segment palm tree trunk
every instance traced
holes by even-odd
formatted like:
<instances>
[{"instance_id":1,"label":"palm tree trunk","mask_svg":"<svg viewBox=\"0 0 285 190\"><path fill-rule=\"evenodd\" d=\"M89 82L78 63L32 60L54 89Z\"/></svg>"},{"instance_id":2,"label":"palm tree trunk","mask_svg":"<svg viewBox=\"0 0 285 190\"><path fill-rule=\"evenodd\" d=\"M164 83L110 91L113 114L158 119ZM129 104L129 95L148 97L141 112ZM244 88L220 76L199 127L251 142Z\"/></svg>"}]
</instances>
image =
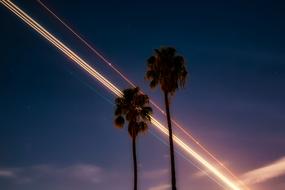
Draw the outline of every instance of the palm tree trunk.
<instances>
[{"instance_id":1,"label":"palm tree trunk","mask_svg":"<svg viewBox=\"0 0 285 190\"><path fill-rule=\"evenodd\" d=\"M167 119L169 134L170 153L171 161L171 178L172 186L172 190L177 190L176 186L176 182L175 165L174 153L173 138L172 129L170 115L169 105L168 94L167 92L164 92L165 101L165 105L166 111Z\"/></svg>"},{"instance_id":2,"label":"palm tree trunk","mask_svg":"<svg viewBox=\"0 0 285 190\"><path fill-rule=\"evenodd\" d=\"M136 149L136 137L133 137L132 140L132 145L133 157L133 161L134 177L134 190L137 190L137 164Z\"/></svg>"}]
</instances>

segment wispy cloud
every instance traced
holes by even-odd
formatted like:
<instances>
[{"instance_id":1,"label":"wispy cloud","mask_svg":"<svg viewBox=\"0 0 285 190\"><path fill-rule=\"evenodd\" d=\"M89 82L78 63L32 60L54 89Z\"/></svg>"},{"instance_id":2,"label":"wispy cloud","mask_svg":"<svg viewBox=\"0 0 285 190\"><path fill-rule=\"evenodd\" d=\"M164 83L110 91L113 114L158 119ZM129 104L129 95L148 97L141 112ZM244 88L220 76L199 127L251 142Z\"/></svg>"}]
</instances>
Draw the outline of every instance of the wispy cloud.
<instances>
[{"instance_id":1,"label":"wispy cloud","mask_svg":"<svg viewBox=\"0 0 285 190\"><path fill-rule=\"evenodd\" d=\"M193 174L192 176L195 178L200 178L208 176L207 175L206 171L202 170L200 171L199 171Z\"/></svg>"},{"instance_id":2,"label":"wispy cloud","mask_svg":"<svg viewBox=\"0 0 285 190\"><path fill-rule=\"evenodd\" d=\"M149 179L155 179L160 178L168 174L168 169L157 169L155 170L147 171L143 173L143 177Z\"/></svg>"},{"instance_id":3,"label":"wispy cloud","mask_svg":"<svg viewBox=\"0 0 285 190\"><path fill-rule=\"evenodd\" d=\"M152 187L151 187L147 190L165 190L170 188L170 185L168 184L162 184Z\"/></svg>"},{"instance_id":4,"label":"wispy cloud","mask_svg":"<svg viewBox=\"0 0 285 190\"><path fill-rule=\"evenodd\" d=\"M161 168L157 169L150 170L143 172L143 179L144 177L146 181L151 182L147 189L148 190L165 190L170 188L170 185L166 182L165 181L166 176L170 175L169 174L169 170L166 168Z\"/></svg>"},{"instance_id":5,"label":"wispy cloud","mask_svg":"<svg viewBox=\"0 0 285 190\"><path fill-rule=\"evenodd\" d=\"M11 178L15 177L16 175L15 171L10 169L0 169L0 177Z\"/></svg>"},{"instance_id":6,"label":"wispy cloud","mask_svg":"<svg viewBox=\"0 0 285 190\"><path fill-rule=\"evenodd\" d=\"M66 176L70 176L69 177L81 180L87 180L90 182L94 183L98 183L101 181L102 175L102 169L99 167L94 165L78 164L80 165L76 165L59 170L59 172Z\"/></svg>"},{"instance_id":7,"label":"wispy cloud","mask_svg":"<svg viewBox=\"0 0 285 190\"><path fill-rule=\"evenodd\" d=\"M68 165L61 165L45 164L10 168L0 167L0 180L3 181L10 186L10 189L17 190L25 189L36 190L34 189L49 190L51 189L56 190L75 190L82 189L86 190L103 189L109 190L110 189L123 190L131 186L129 177L129 173L123 171L119 171L111 169L106 169L94 164L78 163ZM0 188L2 188L1 183Z\"/></svg>"},{"instance_id":8,"label":"wispy cloud","mask_svg":"<svg viewBox=\"0 0 285 190\"><path fill-rule=\"evenodd\" d=\"M93 183L98 183L101 181L102 177L102 169L99 167L95 165L81 164L75 164L77 165L73 165L65 167L58 167L51 165L37 165L28 167L14 168L10 168L0 169L0 178L11 178L15 179L18 183L31 183L29 182L45 179L49 179L53 178L58 179L67 179L72 180L83 181Z\"/></svg>"},{"instance_id":9,"label":"wispy cloud","mask_svg":"<svg viewBox=\"0 0 285 190\"><path fill-rule=\"evenodd\" d=\"M269 164L253 170L246 173L242 176L243 181L248 184L254 184L264 182L270 180L270 179L285 175L285 157L282 157L282 158L274 162Z\"/></svg>"}]
</instances>

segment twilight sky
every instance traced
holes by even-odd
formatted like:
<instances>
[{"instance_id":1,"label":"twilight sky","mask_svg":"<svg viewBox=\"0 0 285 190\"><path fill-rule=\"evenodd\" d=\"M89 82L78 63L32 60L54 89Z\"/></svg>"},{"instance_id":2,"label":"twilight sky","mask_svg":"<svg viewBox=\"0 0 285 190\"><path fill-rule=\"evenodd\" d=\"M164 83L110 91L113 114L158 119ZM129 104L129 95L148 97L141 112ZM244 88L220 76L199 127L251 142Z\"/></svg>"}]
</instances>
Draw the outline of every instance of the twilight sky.
<instances>
[{"instance_id":1,"label":"twilight sky","mask_svg":"<svg viewBox=\"0 0 285 190\"><path fill-rule=\"evenodd\" d=\"M285 190L285 184L285 44L285 3L274 1L172 1L165 0L123 1L108 0L100 1L68 1L42 0L45 4L53 10L102 53L154 100L163 106L162 95L159 90L150 90L144 78L146 67L146 59L153 53L153 49L165 45L174 46L186 59L191 77L185 89L178 91L171 101L172 116L197 138L226 165L230 168L254 190ZM132 181L131 144L126 130L115 129L113 125L114 97L98 83L9 11L1 4L0 9L1 32L0 39L1 62L0 67L0 189L7 190L122 190L131 189ZM138 148L140 189L151 190L169 190L168 155L168 147L162 142L167 139L151 127L148 133L139 137ZM40 6L36 1L13 1L67 44L108 78L121 88L125 88L129 86ZM205 176L186 159L176 154L179 190L195 189L200 190L218 190L223 189ZM165 118L155 113L163 122Z\"/></svg>"}]
</instances>

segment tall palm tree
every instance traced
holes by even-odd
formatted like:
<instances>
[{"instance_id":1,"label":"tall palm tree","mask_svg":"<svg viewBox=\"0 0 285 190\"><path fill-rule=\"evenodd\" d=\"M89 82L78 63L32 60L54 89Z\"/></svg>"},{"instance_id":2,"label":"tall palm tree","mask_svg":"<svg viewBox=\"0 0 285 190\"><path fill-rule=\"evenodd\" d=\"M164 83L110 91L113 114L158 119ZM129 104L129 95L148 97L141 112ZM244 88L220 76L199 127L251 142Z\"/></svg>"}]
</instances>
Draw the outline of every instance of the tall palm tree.
<instances>
[{"instance_id":1,"label":"tall palm tree","mask_svg":"<svg viewBox=\"0 0 285 190\"><path fill-rule=\"evenodd\" d=\"M133 167L134 177L134 190L137 190L137 167L136 144L136 138L140 132L145 132L148 127L147 123L151 120L152 108L148 106L149 104L149 100L148 96L141 93L138 87L134 88L131 88L123 90L123 96L116 98L115 102L116 106L115 113L115 125L119 128L123 128L126 119L128 123L128 132L132 140Z\"/></svg>"},{"instance_id":2,"label":"tall palm tree","mask_svg":"<svg viewBox=\"0 0 285 190\"><path fill-rule=\"evenodd\" d=\"M169 96L174 95L175 91L185 85L187 74L184 58L182 56L178 55L176 49L172 47L162 47L159 49L155 49L154 55L148 58L147 63L147 70L145 78L150 81L150 88L154 88L159 85L164 94L165 107L166 111L167 120L169 133L170 155L171 159L171 174L172 190L177 190L176 186L175 163L174 154L173 139L171 121L169 106Z\"/></svg>"}]
</instances>

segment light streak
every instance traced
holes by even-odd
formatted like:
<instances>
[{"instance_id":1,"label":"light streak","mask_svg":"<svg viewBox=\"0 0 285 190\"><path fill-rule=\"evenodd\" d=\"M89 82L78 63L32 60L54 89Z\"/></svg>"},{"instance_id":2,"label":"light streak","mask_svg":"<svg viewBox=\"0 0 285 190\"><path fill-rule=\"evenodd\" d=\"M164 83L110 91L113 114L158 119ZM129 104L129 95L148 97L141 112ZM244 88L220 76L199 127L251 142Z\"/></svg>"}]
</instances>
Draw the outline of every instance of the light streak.
<instances>
[{"instance_id":1,"label":"light streak","mask_svg":"<svg viewBox=\"0 0 285 190\"><path fill-rule=\"evenodd\" d=\"M84 44L96 55L105 63L109 66L130 85L133 87L137 86L130 80L130 79L117 68L102 54L97 50L74 30L66 23L60 18L50 9L40 0L37 0L38 3L54 17L61 23L73 34ZM236 180L242 185L243 185L245 189L249 190L249 189L237 176L220 161L208 150L207 151L206 147L199 143L199 141L191 134L182 127L175 119L171 119L175 127L179 129L188 137L198 146L209 156L215 161L224 169ZM150 103L163 114L166 115L166 114L163 109L154 102L154 101L150 100Z\"/></svg>"},{"instance_id":2,"label":"light streak","mask_svg":"<svg viewBox=\"0 0 285 190\"><path fill-rule=\"evenodd\" d=\"M44 8L53 16L61 23L70 31L81 41L94 53L102 60L107 64L118 74L133 87L135 87L135 84L130 81L126 76L115 67L114 67L112 63L105 58L99 51L94 48L85 40L78 34L69 26L61 19L52 11L43 3L39 0L36 1Z\"/></svg>"},{"instance_id":3,"label":"light streak","mask_svg":"<svg viewBox=\"0 0 285 190\"><path fill-rule=\"evenodd\" d=\"M105 87L117 96L121 96L122 92L118 88L102 75L93 68L85 61L79 56L60 41L43 27L17 6L9 0L1 0L0 2L16 15L20 18L27 24L35 30L46 39L50 42L68 57L76 63L91 75L97 79L98 81L102 83L104 87ZM173 138L177 145L189 155L191 156L202 165L229 187L234 190L242 190L236 183L222 173L196 152L179 138L174 134ZM157 120L153 117L151 117L151 121L154 126L167 136L168 134L168 129L164 126Z\"/></svg>"},{"instance_id":4,"label":"light streak","mask_svg":"<svg viewBox=\"0 0 285 190\"><path fill-rule=\"evenodd\" d=\"M18 16L25 22L29 25L45 38L64 53L64 54L75 62L80 66L86 71L98 80L108 89L116 95L121 97L122 93L116 86L115 86L103 76L88 64L75 53L66 46L50 33L35 21L18 7L14 4L8 0L2 0L1 2L14 13Z\"/></svg>"},{"instance_id":5,"label":"light streak","mask_svg":"<svg viewBox=\"0 0 285 190\"><path fill-rule=\"evenodd\" d=\"M218 169L217 169L207 161L203 158L200 155L187 145L179 138L175 135L173 135L173 139L185 152L189 154L196 159L196 160L210 171L217 177L221 180L229 187L234 190L241 190L238 186L225 176L221 173L220 173ZM168 130L158 121L153 117L151 117L152 121L153 124L162 132L166 135L168 136Z\"/></svg>"}]
</instances>

